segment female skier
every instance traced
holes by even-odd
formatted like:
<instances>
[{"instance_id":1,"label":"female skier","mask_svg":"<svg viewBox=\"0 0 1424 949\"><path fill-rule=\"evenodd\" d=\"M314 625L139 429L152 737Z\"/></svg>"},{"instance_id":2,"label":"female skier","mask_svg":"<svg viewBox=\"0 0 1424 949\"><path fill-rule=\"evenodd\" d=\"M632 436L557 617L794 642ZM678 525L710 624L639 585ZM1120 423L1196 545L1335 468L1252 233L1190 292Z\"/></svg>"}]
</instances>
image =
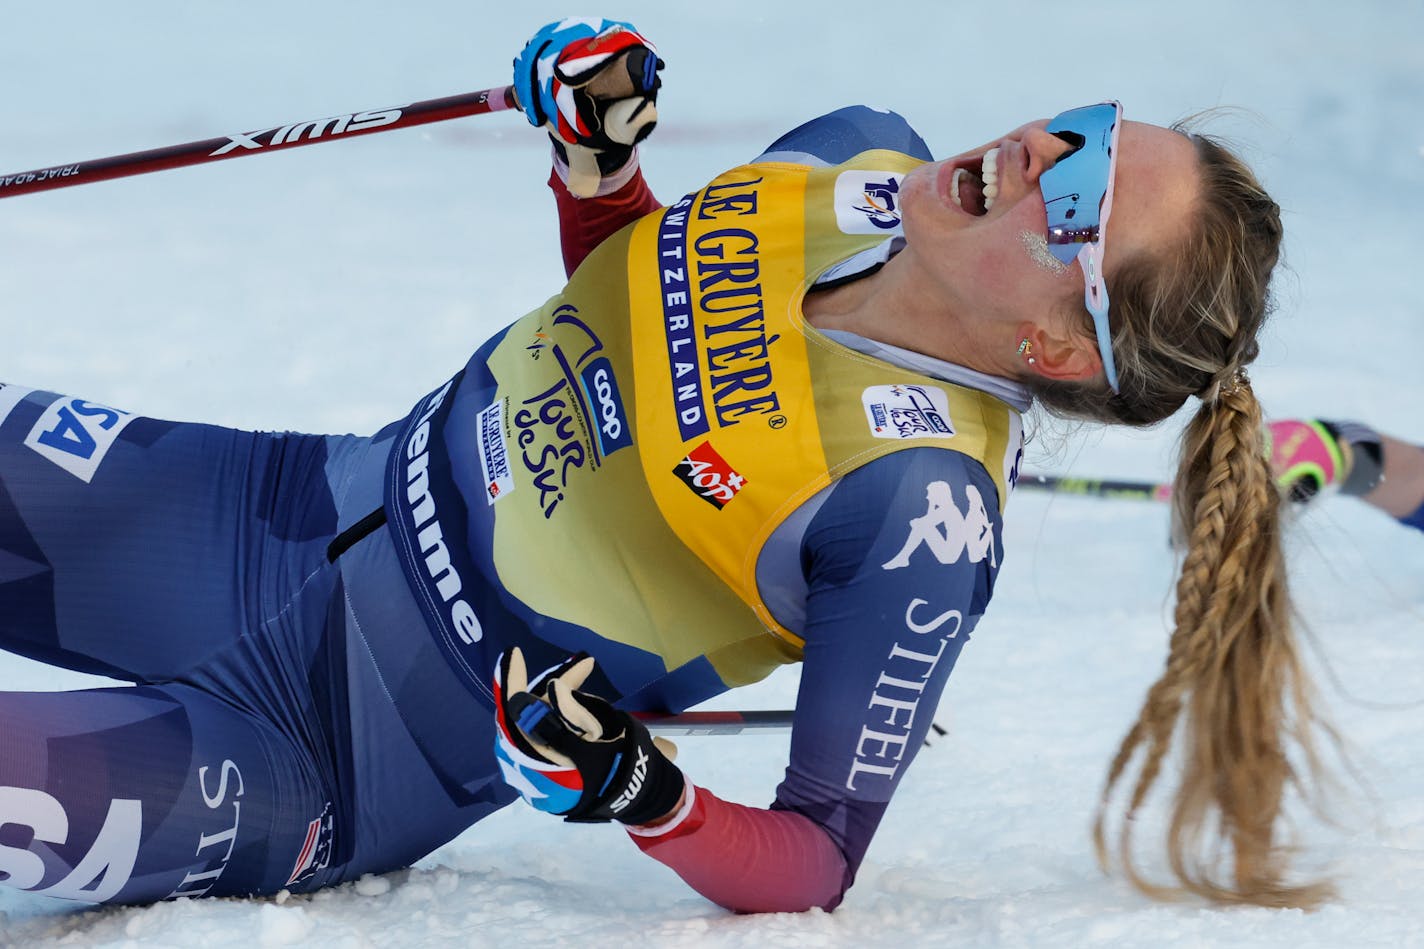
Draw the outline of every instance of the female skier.
<instances>
[{"instance_id":1,"label":"female skier","mask_svg":"<svg viewBox=\"0 0 1424 949\"><path fill-rule=\"evenodd\" d=\"M1281 236L1278 209L1239 161L1209 138L1124 120L1116 102L1075 108L938 163L900 116L850 107L796 128L758 158L661 209L638 170L636 146L654 127L661 60L629 24L571 19L542 29L515 61L515 87L530 123L550 130L568 285L545 305L501 331L400 420L369 437L254 433L153 419L56 393L0 386L0 645L34 659L133 682L117 689L0 695L0 872L8 886L93 903L308 890L408 865L519 796L571 820L621 820L640 847L720 905L747 912L837 906L923 737L956 658L987 606L1002 559L1001 515L1018 472L1022 414L1034 400L1064 415L1147 426L1196 397L1175 498L1189 533L1167 666L1112 764L1104 799L1139 760L1119 827L1100 815L1099 841L1121 840L1179 730L1188 742L1166 849L1184 888L1218 899L1308 906L1324 888L1289 884L1276 831L1292 739L1307 741L1311 714L1292 635L1259 407L1247 380ZM770 810L733 805L686 779L629 712L681 710L791 662L802 663L789 766ZM1210 857L1218 835L1235 857L1224 878Z\"/></svg>"}]
</instances>

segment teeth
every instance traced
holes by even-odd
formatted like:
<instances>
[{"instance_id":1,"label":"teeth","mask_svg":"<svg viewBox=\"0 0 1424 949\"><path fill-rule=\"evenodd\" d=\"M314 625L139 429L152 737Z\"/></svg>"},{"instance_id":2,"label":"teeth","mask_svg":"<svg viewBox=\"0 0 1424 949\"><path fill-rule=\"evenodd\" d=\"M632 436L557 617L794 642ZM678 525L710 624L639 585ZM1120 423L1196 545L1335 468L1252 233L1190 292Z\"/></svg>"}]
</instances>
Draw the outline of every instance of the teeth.
<instances>
[{"instance_id":1,"label":"teeth","mask_svg":"<svg viewBox=\"0 0 1424 949\"><path fill-rule=\"evenodd\" d=\"M950 189L951 196L956 205L963 207L959 191L960 185L966 173L965 168L956 168L952 177Z\"/></svg>"},{"instance_id":2,"label":"teeth","mask_svg":"<svg viewBox=\"0 0 1424 949\"><path fill-rule=\"evenodd\" d=\"M992 208L999 191L997 183L997 159L999 155L999 147L994 147L985 153L982 162L983 193L986 212Z\"/></svg>"}]
</instances>

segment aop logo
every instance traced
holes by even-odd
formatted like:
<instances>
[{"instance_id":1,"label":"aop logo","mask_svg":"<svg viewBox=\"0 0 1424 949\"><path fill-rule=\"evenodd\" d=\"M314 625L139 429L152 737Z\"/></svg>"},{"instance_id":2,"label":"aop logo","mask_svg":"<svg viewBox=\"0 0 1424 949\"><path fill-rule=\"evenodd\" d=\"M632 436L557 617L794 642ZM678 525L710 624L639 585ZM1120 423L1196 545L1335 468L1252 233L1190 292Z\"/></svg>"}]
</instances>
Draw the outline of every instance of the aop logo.
<instances>
[{"instance_id":1,"label":"aop logo","mask_svg":"<svg viewBox=\"0 0 1424 949\"><path fill-rule=\"evenodd\" d=\"M886 571L909 566L911 557L922 545L942 564L953 564L965 555L970 562L981 562L987 557L993 566L997 566L992 523L978 488L971 484L964 487L968 509L967 513L962 513L955 502L951 486L946 481L933 481L926 486L927 509L925 514L910 520L907 538L898 553L882 565Z\"/></svg>"},{"instance_id":2,"label":"aop logo","mask_svg":"<svg viewBox=\"0 0 1424 949\"><path fill-rule=\"evenodd\" d=\"M704 441L685 456L673 470L674 474L697 495L719 509L724 507L748 484L747 479L732 468L708 442Z\"/></svg>"},{"instance_id":3,"label":"aop logo","mask_svg":"<svg viewBox=\"0 0 1424 949\"><path fill-rule=\"evenodd\" d=\"M886 234L900 230L901 221L898 197L901 175L882 171L853 170L842 173L836 180L833 200L839 230L848 234Z\"/></svg>"}]
</instances>

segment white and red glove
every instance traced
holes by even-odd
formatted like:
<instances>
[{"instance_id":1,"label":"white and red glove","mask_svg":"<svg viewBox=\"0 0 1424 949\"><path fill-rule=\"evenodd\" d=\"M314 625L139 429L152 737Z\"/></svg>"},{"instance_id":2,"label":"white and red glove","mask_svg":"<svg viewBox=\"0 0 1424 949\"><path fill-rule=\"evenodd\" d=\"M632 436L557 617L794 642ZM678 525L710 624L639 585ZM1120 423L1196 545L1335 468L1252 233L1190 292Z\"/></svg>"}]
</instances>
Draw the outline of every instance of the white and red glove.
<instances>
[{"instance_id":1,"label":"white and red glove","mask_svg":"<svg viewBox=\"0 0 1424 949\"><path fill-rule=\"evenodd\" d=\"M656 98L661 82L657 74L665 66L652 45L630 23L596 18L570 18L544 26L529 41L513 62L513 84L519 105L532 125L546 129L564 166L559 169L571 193L584 198L598 193L605 178L610 178L627 167L637 145L651 133L657 122Z\"/></svg>"},{"instance_id":2,"label":"white and red glove","mask_svg":"<svg viewBox=\"0 0 1424 949\"><path fill-rule=\"evenodd\" d=\"M505 778L534 808L563 816L569 822L619 822L633 826L660 820L677 810L685 787L683 775L673 762L677 748L665 739L652 737L644 725L599 697L577 691L594 668L594 659L579 653L528 682L524 660L518 647L501 656L495 679L497 725L496 754Z\"/></svg>"}]
</instances>

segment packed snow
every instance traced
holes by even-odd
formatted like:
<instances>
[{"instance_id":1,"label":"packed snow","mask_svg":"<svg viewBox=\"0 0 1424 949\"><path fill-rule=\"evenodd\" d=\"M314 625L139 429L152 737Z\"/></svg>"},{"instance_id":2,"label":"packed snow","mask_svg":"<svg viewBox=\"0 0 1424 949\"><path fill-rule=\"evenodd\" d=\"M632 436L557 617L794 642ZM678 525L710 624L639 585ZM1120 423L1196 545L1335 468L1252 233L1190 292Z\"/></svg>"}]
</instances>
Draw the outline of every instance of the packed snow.
<instances>
[{"instance_id":1,"label":"packed snow","mask_svg":"<svg viewBox=\"0 0 1424 949\"><path fill-rule=\"evenodd\" d=\"M647 177L663 199L677 198L809 117L854 101L897 109L944 155L984 142L1030 119L1103 98L1120 98L1128 117L1164 123L1221 107L1208 127L1240 142L1285 211L1288 238L1276 317L1252 377L1269 414L1356 417L1419 440L1424 305L1419 283L1419 218L1424 205L1424 5L1417 0L1144 3L1128 0L794 4L741 0L699 5L633 0L603 11L548 4L251 0L241 3L7 3L0 32L0 165L6 173L506 84L510 59L536 26L569 13L605 13L637 22L667 59L660 128L644 152ZM703 900L609 827L570 826L516 805L405 870L300 897L182 902L97 910L0 889L0 944L8 946L712 946L1391 947L1424 944L1424 551L1424 538L1350 499L1329 498L1300 517L1289 538L1295 589L1323 699L1357 769L1328 824L1298 811L1303 871L1332 875L1340 898L1315 913L1153 903L1096 866L1087 832L1107 762L1162 663L1174 568L1163 505L1017 492L1008 510L1005 562L993 605L952 677L938 720L949 730L910 770L845 904L834 913L735 917ZM562 279L543 137L511 112L0 202L0 295L6 339L0 377L159 416L258 428L368 432L401 414L491 332L555 293ZM1145 434L1035 422L1032 471L1164 480L1170 472L1179 418ZM786 735L684 738L680 761L697 782L742 803L767 804L786 761ZM0 656L0 684L17 691L82 687L98 681ZM784 709L794 700L793 667L711 706ZM1143 864L1160 877L1165 861L1144 845ZM1146 844L1161 821L1155 810L1137 832Z\"/></svg>"}]
</instances>

